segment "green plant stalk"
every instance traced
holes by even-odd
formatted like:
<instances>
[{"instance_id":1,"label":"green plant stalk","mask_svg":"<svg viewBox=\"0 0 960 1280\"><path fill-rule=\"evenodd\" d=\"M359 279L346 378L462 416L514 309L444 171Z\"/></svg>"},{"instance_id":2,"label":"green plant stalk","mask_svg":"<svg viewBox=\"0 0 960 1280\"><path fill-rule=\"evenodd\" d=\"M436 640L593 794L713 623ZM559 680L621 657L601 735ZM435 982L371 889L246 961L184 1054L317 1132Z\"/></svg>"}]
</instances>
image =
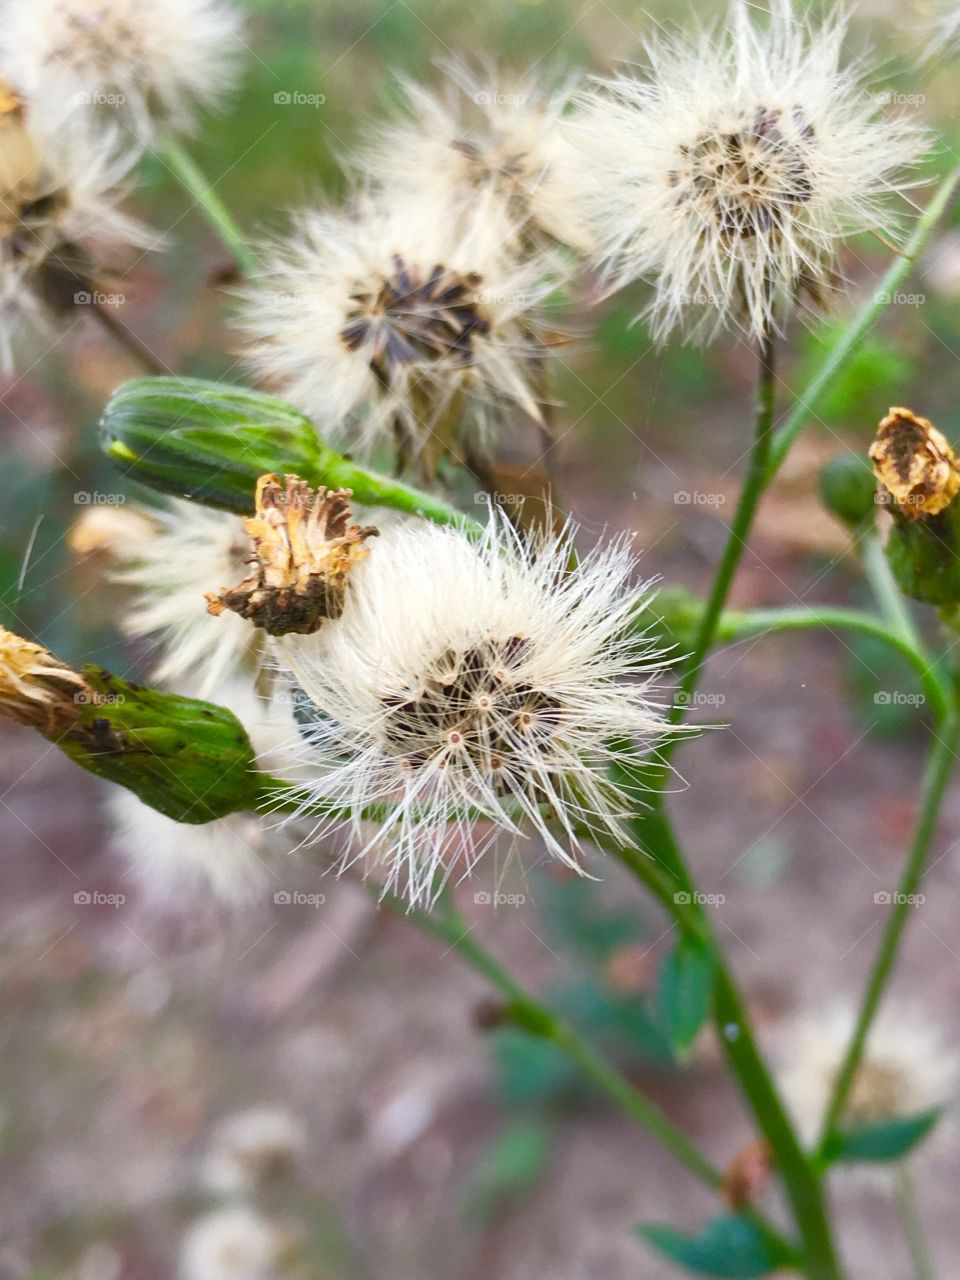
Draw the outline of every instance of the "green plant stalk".
<instances>
[{"instance_id":1,"label":"green plant stalk","mask_svg":"<svg viewBox=\"0 0 960 1280\"><path fill-rule=\"evenodd\" d=\"M859 611L831 606L814 606L750 611L741 613L729 611L722 615L718 625L716 639L720 644L785 632L819 629L830 631L853 631L879 640L906 659L916 671L932 714L938 722L943 720L949 708L949 693L943 681L925 653L904 636L880 619Z\"/></svg>"},{"instance_id":2,"label":"green plant stalk","mask_svg":"<svg viewBox=\"0 0 960 1280\"><path fill-rule=\"evenodd\" d=\"M913 908L909 899L918 891L925 870L943 799L960 743L960 699L955 688L948 718L932 743L924 773L920 809L911 848L898 888L898 898L891 907L889 917L861 1004L852 1037L832 1091L823 1122L817 1156L823 1159L848 1099L867 1042L870 1029L892 974L906 926Z\"/></svg>"},{"instance_id":3,"label":"green plant stalk","mask_svg":"<svg viewBox=\"0 0 960 1280\"><path fill-rule=\"evenodd\" d=\"M920 1215L913 1177L908 1164L900 1164L895 1173L895 1192L901 1221L913 1265L914 1280L935 1280L936 1273L934 1263Z\"/></svg>"},{"instance_id":4,"label":"green plant stalk","mask_svg":"<svg viewBox=\"0 0 960 1280\"><path fill-rule=\"evenodd\" d=\"M259 263L229 211L217 195L198 165L177 140L171 137L165 141L157 154L190 195L231 253L244 276L254 276L259 270Z\"/></svg>"},{"instance_id":5,"label":"green plant stalk","mask_svg":"<svg viewBox=\"0 0 960 1280\"><path fill-rule=\"evenodd\" d=\"M925 658L924 647L907 604L894 578L879 536L875 530L869 530L857 544L866 577L882 614L891 630Z\"/></svg>"},{"instance_id":6,"label":"green plant stalk","mask_svg":"<svg viewBox=\"0 0 960 1280\"><path fill-rule=\"evenodd\" d=\"M874 325L886 304L882 297L894 295L906 279L924 249L929 238L955 196L960 176L960 169L954 169L941 182L923 213L919 217L909 238L883 277L869 302L864 305L847 327L776 433L769 459L770 478L778 471L793 444L806 425L817 404L832 384L855 349Z\"/></svg>"},{"instance_id":7,"label":"green plant stalk","mask_svg":"<svg viewBox=\"0 0 960 1280\"><path fill-rule=\"evenodd\" d=\"M708 945L714 957L716 969L713 1008L715 1030L758 1126L771 1147L802 1239L808 1277L818 1280L838 1280L840 1273L834 1250L822 1187L814 1167L804 1153L755 1040L748 1014L706 911L697 901L690 878L670 880L678 868L685 872L681 855L663 815L654 815L652 823L644 826L647 837L656 832L656 843L639 850L610 845L606 848L649 888L684 933ZM678 890L691 900L678 903Z\"/></svg>"}]
</instances>

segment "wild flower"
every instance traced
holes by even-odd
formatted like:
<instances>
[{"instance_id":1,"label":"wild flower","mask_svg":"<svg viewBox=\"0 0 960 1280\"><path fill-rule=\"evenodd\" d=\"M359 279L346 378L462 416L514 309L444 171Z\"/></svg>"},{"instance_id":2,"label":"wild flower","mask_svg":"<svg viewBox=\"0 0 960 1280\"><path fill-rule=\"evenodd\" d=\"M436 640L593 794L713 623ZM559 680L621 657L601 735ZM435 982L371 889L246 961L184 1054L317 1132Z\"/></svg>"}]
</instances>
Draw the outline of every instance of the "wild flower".
<instances>
[{"instance_id":1,"label":"wild flower","mask_svg":"<svg viewBox=\"0 0 960 1280\"><path fill-rule=\"evenodd\" d=\"M283 1270L282 1261L287 1244L286 1233L264 1215L242 1204L236 1204L213 1211L193 1223L184 1236L180 1250L179 1280L276 1280Z\"/></svg>"},{"instance_id":2,"label":"wild flower","mask_svg":"<svg viewBox=\"0 0 960 1280\"><path fill-rule=\"evenodd\" d=\"M960 1060L939 1026L902 1007L893 1004L882 1011L874 1023L845 1108L840 1119L841 1126L850 1129L917 1115L950 1102L956 1093ZM854 1029L856 1009L837 1004L821 1012L805 1014L785 1029L780 1048L783 1093L803 1136L811 1142L816 1137Z\"/></svg>"},{"instance_id":3,"label":"wild flower","mask_svg":"<svg viewBox=\"0 0 960 1280\"><path fill-rule=\"evenodd\" d=\"M438 93L409 80L401 80L405 112L400 118L377 125L361 155L361 170L368 180L394 195L407 192L467 217L475 201L492 193L505 207L515 232L518 250L547 241L559 242L582 254L591 249L591 237L583 203L579 156L561 128L575 86L575 77L543 84L534 73L511 77L491 66L472 68L457 60L441 64L447 78Z\"/></svg>"},{"instance_id":4,"label":"wild flower","mask_svg":"<svg viewBox=\"0 0 960 1280\"><path fill-rule=\"evenodd\" d=\"M228 1116L214 1132L203 1168L204 1183L215 1193L226 1196L241 1196L252 1195L287 1172L295 1165L304 1145L302 1124L288 1110L272 1107L257 1107Z\"/></svg>"},{"instance_id":5,"label":"wild flower","mask_svg":"<svg viewBox=\"0 0 960 1280\"><path fill-rule=\"evenodd\" d=\"M89 691L84 676L63 663L41 645L27 640L0 626L0 714L18 723L48 732L61 725L66 725L77 716L78 702L86 701Z\"/></svg>"},{"instance_id":6,"label":"wild flower","mask_svg":"<svg viewBox=\"0 0 960 1280\"><path fill-rule=\"evenodd\" d=\"M311 636L285 636L275 642L276 661L301 696L301 740L282 753L296 817L306 817L318 804L330 806L336 816L315 819L311 840L344 822L359 851L344 854L344 867L356 858L381 867L386 888L403 888L412 903L429 903L460 860L466 873L501 831L516 838L526 824L559 860L580 872L583 841L605 831L619 833L630 806L623 789L610 779L609 768L662 739L665 727L649 685L661 658L631 627L640 606L630 581L637 562L623 538L597 547L571 567L573 528L525 541L501 518L493 518L479 540L456 529L407 523L388 528L352 574L342 617ZM364 844L362 819L375 810L380 829Z\"/></svg>"},{"instance_id":7,"label":"wild flower","mask_svg":"<svg viewBox=\"0 0 960 1280\"><path fill-rule=\"evenodd\" d=\"M4 81L0 79L0 362L7 372L13 368L15 341L32 330L49 335L69 318L77 320L90 305L99 305L98 293L113 293L120 261L131 249L155 247L159 239L119 208L133 156L119 150L115 132L91 130L83 119L69 113L40 116Z\"/></svg>"},{"instance_id":8,"label":"wild flower","mask_svg":"<svg viewBox=\"0 0 960 1280\"><path fill-rule=\"evenodd\" d=\"M787 0L776 0L764 21L744 2L734 0L726 28L654 39L647 45L648 69L643 78L623 73L583 95L571 133L591 174L588 193L604 276L611 289L641 277L651 281L654 290L646 314L659 340L677 327L703 338L730 324L761 338L780 326L789 307L801 303L820 308L837 286L842 239L860 231L896 234L897 217L886 198L904 191L903 173L922 155L926 143L919 127L883 113L863 86L864 66L842 64L845 21L835 14L816 27L794 15Z\"/></svg>"},{"instance_id":9,"label":"wild flower","mask_svg":"<svg viewBox=\"0 0 960 1280\"><path fill-rule=\"evenodd\" d=\"M219 619L210 616L204 595L218 585L242 577L250 554L250 541L240 517L182 500L173 500L166 506L150 510L151 532L127 540L124 525L117 528L118 540L111 550L117 565L112 577L131 590L130 599L123 612L120 625L127 636L152 638L157 651L152 677L194 697L219 699L222 687L242 675L256 670L263 647L263 633L247 620L232 612Z\"/></svg>"},{"instance_id":10,"label":"wild flower","mask_svg":"<svg viewBox=\"0 0 960 1280\"><path fill-rule=\"evenodd\" d=\"M0 13L0 64L40 111L86 110L113 118L143 144L154 140L158 132L191 130L198 106L216 105L237 75L241 25L239 13L223 0L84 0L4 0Z\"/></svg>"},{"instance_id":11,"label":"wild flower","mask_svg":"<svg viewBox=\"0 0 960 1280\"><path fill-rule=\"evenodd\" d=\"M345 211L301 213L291 236L267 253L265 275L243 293L238 323L250 339L245 354L251 371L316 420L322 433L364 458L377 447L398 449L406 461L430 451L443 453L467 442L478 451L492 438L505 413L521 410L539 420L538 392L547 349L542 332L543 307L562 270L557 256L540 254L519 263L506 254L510 224L490 191L479 194L471 211L455 221L427 200L397 199L386 205L364 195Z\"/></svg>"}]
</instances>

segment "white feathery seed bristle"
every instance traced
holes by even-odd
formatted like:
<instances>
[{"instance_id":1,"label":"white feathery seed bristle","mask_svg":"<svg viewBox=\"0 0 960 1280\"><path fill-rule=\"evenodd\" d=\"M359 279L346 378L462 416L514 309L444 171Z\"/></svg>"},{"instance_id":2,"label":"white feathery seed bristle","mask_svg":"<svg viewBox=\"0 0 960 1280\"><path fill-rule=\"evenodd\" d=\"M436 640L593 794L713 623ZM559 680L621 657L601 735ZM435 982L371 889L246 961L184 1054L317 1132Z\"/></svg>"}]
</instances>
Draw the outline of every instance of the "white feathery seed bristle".
<instances>
[{"instance_id":1,"label":"white feathery seed bristle","mask_svg":"<svg viewBox=\"0 0 960 1280\"><path fill-rule=\"evenodd\" d=\"M888 236L897 234L898 215L889 198L905 191L904 173L926 151L925 135L916 125L882 111L864 86L861 65L843 65L844 19L836 14L817 26L795 16L786 0L761 17L743 0L734 0L728 25L721 31L703 30L693 36L665 36L647 44L648 68L642 79L625 73L582 95L570 133L589 173L588 194L604 277L611 289L642 277L654 286L646 314L658 340L676 328L702 339L729 325L761 338L782 327L788 309L797 303L820 308L838 285L838 255L844 236L872 230Z\"/></svg>"},{"instance_id":2,"label":"white feathery seed bristle","mask_svg":"<svg viewBox=\"0 0 960 1280\"><path fill-rule=\"evenodd\" d=\"M398 431L404 450L415 456L434 435L448 444L453 421L459 438L479 449L492 438L505 413L521 410L539 419L543 362L549 351L540 338L545 301L567 269L559 254L539 253L517 263L507 252L512 225L490 191L480 194L468 214L456 219L428 200L403 197L386 204L364 194L344 211L301 213L290 238L265 252L265 274L242 294L239 323L249 339L245 357L253 373L315 419L324 435L364 458L379 445L396 446Z\"/></svg>"},{"instance_id":3,"label":"white feathery seed bristle","mask_svg":"<svg viewBox=\"0 0 960 1280\"><path fill-rule=\"evenodd\" d=\"M239 516L206 508L196 503L174 499L166 508L150 509L155 531L152 537L139 538L117 554L118 567L112 576L133 592L120 623L127 636L154 638L158 654L151 678L199 698L220 700L221 686L243 672L256 671L263 645L263 633L235 612L216 618L209 614L204 594L230 585L243 577L250 554L250 540Z\"/></svg>"},{"instance_id":4,"label":"white feathery seed bristle","mask_svg":"<svg viewBox=\"0 0 960 1280\"><path fill-rule=\"evenodd\" d=\"M870 1031L867 1045L840 1121L841 1127L854 1128L915 1116L955 1100L960 1062L956 1047L949 1045L941 1027L906 1008L894 1003L881 1010ZM784 1096L805 1141L812 1143L817 1136L856 1024L856 1008L837 1004L821 1012L803 1014L783 1030L776 1055L782 1064L779 1076Z\"/></svg>"},{"instance_id":5,"label":"white feathery seed bristle","mask_svg":"<svg viewBox=\"0 0 960 1280\"><path fill-rule=\"evenodd\" d=\"M217 106L238 75L242 25L238 10L221 0L33 0L5 0L0 8L0 64L40 113L68 108L113 118L141 144L150 144L165 131L191 131L199 106Z\"/></svg>"},{"instance_id":6,"label":"white feathery seed bristle","mask_svg":"<svg viewBox=\"0 0 960 1280\"><path fill-rule=\"evenodd\" d=\"M440 64L447 78L436 93L408 79L401 80L405 111L401 118L377 125L361 152L360 168L366 180L392 193L408 192L427 196L438 206L468 214L479 194L492 193L506 208L515 230L518 251L544 237L586 254L593 245L583 203L580 158L561 128L577 78L543 81L534 74L511 76L493 67L472 68L457 60Z\"/></svg>"},{"instance_id":7,"label":"white feathery seed bristle","mask_svg":"<svg viewBox=\"0 0 960 1280\"><path fill-rule=\"evenodd\" d=\"M606 831L620 836L631 803L609 778L609 766L663 739L665 723L648 685L662 664L650 641L630 631L643 599L631 582L636 560L625 539L599 546L570 568L573 529L525 540L501 517L494 517L479 541L451 528L409 523L388 528L351 576L343 616L313 636L286 636L275 643L278 664L304 698L298 716L302 736L278 772L294 781L295 816L306 821L312 805L326 804L353 817L316 818L311 840L344 823L355 844L343 866L359 858L365 871L380 866L386 889L404 892L412 904L430 903L458 862L465 874L501 831L515 838L524 826L533 830L556 858L579 871L582 839ZM379 810L379 830L361 848L364 813Z\"/></svg>"}]
</instances>

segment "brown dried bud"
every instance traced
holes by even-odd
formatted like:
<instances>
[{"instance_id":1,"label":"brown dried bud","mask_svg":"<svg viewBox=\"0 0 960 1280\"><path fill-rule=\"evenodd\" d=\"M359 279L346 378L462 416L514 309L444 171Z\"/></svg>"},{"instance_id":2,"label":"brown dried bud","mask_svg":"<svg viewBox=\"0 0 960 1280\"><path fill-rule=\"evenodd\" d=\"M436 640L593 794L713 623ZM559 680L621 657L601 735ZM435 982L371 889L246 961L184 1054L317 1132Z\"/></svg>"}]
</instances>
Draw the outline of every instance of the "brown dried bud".
<instances>
[{"instance_id":1,"label":"brown dried bud","mask_svg":"<svg viewBox=\"0 0 960 1280\"><path fill-rule=\"evenodd\" d=\"M282 484L274 473L259 478L256 494L256 515L245 519L244 525L253 542L252 571L238 586L207 594L208 611L216 616L229 608L273 635L315 633L325 620L338 618L343 609L346 580L351 568L368 553L363 541L379 532L376 528L349 524L351 490L330 491L322 487L315 492L295 475L286 475Z\"/></svg>"},{"instance_id":2,"label":"brown dried bud","mask_svg":"<svg viewBox=\"0 0 960 1280\"><path fill-rule=\"evenodd\" d=\"M722 1193L731 1210L739 1210L755 1203L766 1190L772 1176L772 1150L764 1139L757 1139L747 1144L732 1160L725 1171Z\"/></svg>"},{"instance_id":3,"label":"brown dried bud","mask_svg":"<svg viewBox=\"0 0 960 1280\"><path fill-rule=\"evenodd\" d=\"M49 733L75 722L86 704L93 701L94 693L83 676L60 661L42 646L26 640L0 626L0 714L18 723Z\"/></svg>"},{"instance_id":4,"label":"brown dried bud","mask_svg":"<svg viewBox=\"0 0 960 1280\"><path fill-rule=\"evenodd\" d=\"M960 489L960 468L951 447L943 435L927 420L916 416L908 409L894 407L880 424L869 454L875 474L898 512L909 519L917 520L941 513L953 500Z\"/></svg>"}]
</instances>

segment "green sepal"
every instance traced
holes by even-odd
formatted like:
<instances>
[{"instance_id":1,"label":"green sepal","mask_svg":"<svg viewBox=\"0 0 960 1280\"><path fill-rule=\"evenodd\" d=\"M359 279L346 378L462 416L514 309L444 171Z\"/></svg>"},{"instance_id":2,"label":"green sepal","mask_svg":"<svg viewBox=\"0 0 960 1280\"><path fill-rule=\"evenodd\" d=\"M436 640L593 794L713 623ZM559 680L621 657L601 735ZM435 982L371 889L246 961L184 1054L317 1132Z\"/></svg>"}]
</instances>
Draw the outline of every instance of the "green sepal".
<instances>
[{"instance_id":1,"label":"green sepal","mask_svg":"<svg viewBox=\"0 0 960 1280\"><path fill-rule=\"evenodd\" d=\"M932 605L947 606L960 603L960 499L937 515L927 516L914 520L894 512L894 523L884 548L894 577L901 591L907 596Z\"/></svg>"}]
</instances>

